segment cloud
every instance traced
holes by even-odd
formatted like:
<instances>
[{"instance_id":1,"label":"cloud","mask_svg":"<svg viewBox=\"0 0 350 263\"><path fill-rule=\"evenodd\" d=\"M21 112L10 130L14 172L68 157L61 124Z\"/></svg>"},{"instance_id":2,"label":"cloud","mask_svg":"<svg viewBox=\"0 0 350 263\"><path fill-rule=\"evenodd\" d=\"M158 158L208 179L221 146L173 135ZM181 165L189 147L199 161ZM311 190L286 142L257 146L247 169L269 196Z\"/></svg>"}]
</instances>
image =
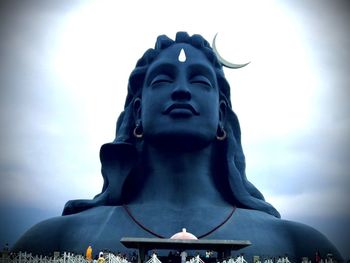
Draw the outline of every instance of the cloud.
<instances>
[{"instance_id":1,"label":"cloud","mask_svg":"<svg viewBox=\"0 0 350 263\"><path fill-rule=\"evenodd\" d=\"M314 217L321 218L347 217L350 218L350 214L349 209L345 209L350 207L350 203L347 192L341 191L337 189L330 189L324 188L319 190L316 192L312 191L294 195L270 195L269 198L271 202L276 206L281 213L284 219L286 219Z\"/></svg>"}]
</instances>

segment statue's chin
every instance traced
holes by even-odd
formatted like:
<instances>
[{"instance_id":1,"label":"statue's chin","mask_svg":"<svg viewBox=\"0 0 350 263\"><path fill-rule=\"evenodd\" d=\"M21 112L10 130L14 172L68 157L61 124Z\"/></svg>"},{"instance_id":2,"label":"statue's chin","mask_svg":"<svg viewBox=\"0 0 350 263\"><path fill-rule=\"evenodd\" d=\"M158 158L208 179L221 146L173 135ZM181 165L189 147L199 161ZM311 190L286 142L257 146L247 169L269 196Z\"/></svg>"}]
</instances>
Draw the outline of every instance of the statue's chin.
<instances>
[{"instance_id":1,"label":"statue's chin","mask_svg":"<svg viewBox=\"0 0 350 263\"><path fill-rule=\"evenodd\" d=\"M190 151L199 150L206 147L215 142L215 135L211 135L202 133L174 133L168 132L170 133L162 133L151 135L145 134L144 138L145 142L146 142L154 146L165 150L178 151Z\"/></svg>"}]
</instances>

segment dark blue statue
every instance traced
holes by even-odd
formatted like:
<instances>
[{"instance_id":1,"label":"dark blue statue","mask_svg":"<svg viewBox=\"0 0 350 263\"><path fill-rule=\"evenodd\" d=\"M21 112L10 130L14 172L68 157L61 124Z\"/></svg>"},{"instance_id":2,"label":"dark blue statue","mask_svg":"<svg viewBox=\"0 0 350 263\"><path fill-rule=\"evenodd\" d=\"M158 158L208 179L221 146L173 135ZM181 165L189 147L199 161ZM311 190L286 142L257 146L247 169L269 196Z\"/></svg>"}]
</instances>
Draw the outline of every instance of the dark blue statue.
<instances>
[{"instance_id":1,"label":"dark blue statue","mask_svg":"<svg viewBox=\"0 0 350 263\"><path fill-rule=\"evenodd\" d=\"M229 85L225 78L221 63L206 40L198 35L189 36L185 33L179 32L174 41L165 36L158 37L155 48L148 50L138 62L129 79L128 92L124 110L118 120L115 142L102 145L100 153L104 183L102 192L91 200L72 200L67 203L61 216L44 221L34 226L22 236L14 246L14 250L45 254L55 251L67 251L83 253L90 244L96 252L105 248L114 251L124 251L123 247L119 241L123 237L169 237L185 228L199 238L216 239L250 240L252 245L240 251L247 255L282 256L286 254L299 261L302 256L313 258L317 250L322 254L333 253L334 257L340 259L340 254L332 244L319 232L308 226L280 219L278 211L264 200L263 196L247 179L245 173L245 159L242 148L239 122L231 106Z\"/></svg>"}]
</instances>

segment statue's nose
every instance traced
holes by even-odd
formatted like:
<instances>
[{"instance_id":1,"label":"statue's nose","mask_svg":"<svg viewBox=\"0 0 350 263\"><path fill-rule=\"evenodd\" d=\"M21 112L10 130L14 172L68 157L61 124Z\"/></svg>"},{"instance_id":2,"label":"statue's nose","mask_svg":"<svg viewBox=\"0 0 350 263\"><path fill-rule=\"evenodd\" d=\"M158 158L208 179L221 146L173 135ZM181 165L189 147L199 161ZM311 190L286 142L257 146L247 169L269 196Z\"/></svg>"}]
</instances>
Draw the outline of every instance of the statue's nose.
<instances>
[{"instance_id":1,"label":"statue's nose","mask_svg":"<svg viewBox=\"0 0 350 263\"><path fill-rule=\"evenodd\" d=\"M171 95L171 98L176 101L186 100L190 100L191 98L191 93L189 89L188 88L185 83L179 83L174 89Z\"/></svg>"}]
</instances>

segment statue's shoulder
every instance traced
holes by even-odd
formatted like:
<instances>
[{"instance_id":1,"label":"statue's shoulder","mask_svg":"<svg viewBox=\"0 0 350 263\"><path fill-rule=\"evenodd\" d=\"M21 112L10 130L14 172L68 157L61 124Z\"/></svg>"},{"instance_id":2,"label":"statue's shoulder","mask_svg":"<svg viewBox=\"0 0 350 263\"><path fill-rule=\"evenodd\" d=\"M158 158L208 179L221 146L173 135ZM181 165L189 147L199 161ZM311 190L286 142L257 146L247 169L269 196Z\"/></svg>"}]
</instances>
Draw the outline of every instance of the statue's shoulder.
<instances>
[{"instance_id":1,"label":"statue's shoulder","mask_svg":"<svg viewBox=\"0 0 350 263\"><path fill-rule=\"evenodd\" d=\"M105 232L110 232L118 223L120 216L123 211L120 207L104 206L89 209L79 213L63 216L54 217L43 221L33 226L17 241L13 247L13 251L31 252L34 254L49 254L55 251L68 251L72 252L77 251L85 251L86 247L86 244L96 239L96 234L101 232L101 228Z\"/></svg>"},{"instance_id":2,"label":"statue's shoulder","mask_svg":"<svg viewBox=\"0 0 350 263\"><path fill-rule=\"evenodd\" d=\"M59 216L52 218L39 222L26 231L14 245L12 250L16 252L22 251L23 252L30 252L34 254L41 254L42 250L44 249L51 252L54 251L59 251L60 243L60 234L63 231L67 221L66 217Z\"/></svg>"},{"instance_id":3,"label":"statue's shoulder","mask_svg":"<svg viewBox=\"0 0 350 263\"><path fill-rule=\"evenodd\" d=\"M286 236L290 237L293 243L304 243L302 242L293 242L296 241L304 241L308 243L320 244L320 246L327 245L331 243L324 235L314 228L305 224L275 217L267 213L255 210L243 209L236 209L237 218L245 224L249 224L249 228L256 226L256 228L265 229L270 232L274 230Z\"/></svg>"},{"instance_id":4,"label":"statue's shoulder","mask_svg":"<svg viewBox=\"0 0 350 263\"><path fill-rule=\"evenodd\" d=\"M254 253L266 254L269 251L278 251L282 255L286 254L293 255L300 257L307 256L312 258L317 250L323 253L332 253L334 258L341 259L341 256L335 247L327 238L327 237L314 228L304 224L292 221L281 219L260 211L245 209L237 209L231 221L233 234L236 232L239 236L250 240L255 247L245 249L247 252L251 249L255 249Z\"/></svg>"},{"instance_id":5,"label":"statue's shoulder","mask_svg":"<svg viewBox=\"0 0 350 263\"><path fill-rule=\"evenodd\" d=\"M334 258L338 259L342 258L339 252L329 239L323 234L314 228L308 225L297 222L286 220L281 220L288 234L292 240L295 247L295 251L299 251L302 254L306 255L308 251L322 251L333 254Z\"/></svg>"}]
</instances>

